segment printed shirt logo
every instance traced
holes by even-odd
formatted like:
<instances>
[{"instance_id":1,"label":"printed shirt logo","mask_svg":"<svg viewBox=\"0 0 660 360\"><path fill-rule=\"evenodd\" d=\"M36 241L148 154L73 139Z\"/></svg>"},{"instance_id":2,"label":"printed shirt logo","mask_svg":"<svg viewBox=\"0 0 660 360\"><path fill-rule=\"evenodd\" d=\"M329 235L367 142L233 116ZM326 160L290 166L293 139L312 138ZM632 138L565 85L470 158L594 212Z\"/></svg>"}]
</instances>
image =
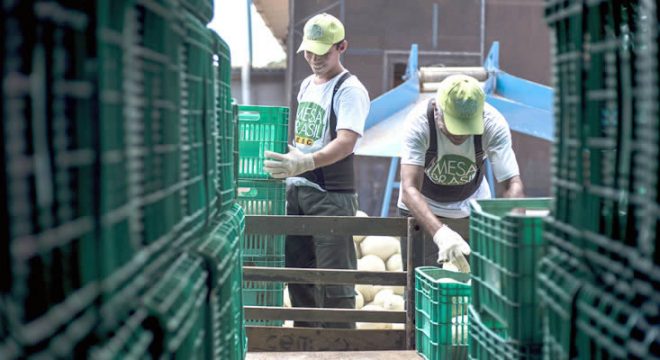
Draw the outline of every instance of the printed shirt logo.
<instances>
[{"instance_id":1,"label":"printed shirt logo","mask_svg":"<svg viewBox=\"0 0 660 360\"><path fill-rule=\"evenodd\" d=\"M457 99L455 103L454 109L459 117L464 119L472 116L476 112L478 107L477 102L473 99Z\"/></svg>"},{"instance_id":2,"label":"printed shirt logo","mask_svg":"<svg viewBox=\"0 0 660 360\"><path fill-rule=\"evenodd\" d=\"M321 26L317 24L315 24L308 28L308 29L305 35L307 39L312 40L318 40L322 38L323 36L323 30Z\"/></svg>"},{"instance_id":3,"label":"printed shirt logo","mask_svg":"<svg viewBox=\"0 0 660 360\"><path fill-rule=\"evenodd\" d=\"M295 142L298 144L311 146L317 140L321 139L325 126L324 122L326 110L314 102L300 102L298 108L296 116L295 135Z\"/></svg>"},{"instance_id":4,"label":"printed shirt logo","mask_svg":"<svg viewBox=\"0 0 660 360\"><path fill-rule=\"evenodd\" d=\"M439 185L464 185L474 180L477 172L477 168L476 163L467 158L459 155L450 154L444 156L425 169L425 173L432 182Z\"/></svg>"}]
</instances>

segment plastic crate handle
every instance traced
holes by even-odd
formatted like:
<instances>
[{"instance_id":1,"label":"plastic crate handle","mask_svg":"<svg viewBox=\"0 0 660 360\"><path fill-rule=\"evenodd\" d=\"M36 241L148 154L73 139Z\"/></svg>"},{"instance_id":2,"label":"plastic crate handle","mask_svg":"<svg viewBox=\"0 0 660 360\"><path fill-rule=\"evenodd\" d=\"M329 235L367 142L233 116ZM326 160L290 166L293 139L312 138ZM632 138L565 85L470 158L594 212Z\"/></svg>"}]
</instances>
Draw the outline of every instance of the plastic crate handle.
<instances>
[{"instance_id":1,"label":"plastic crate handle","mask_svg":"<svg viewBox=\"0 0 660 360\"><path fill-rule=\"evenodd\" d=\"M255 187L239 187L238 189L238 193L241 198L255 198L260 195L259 194L259 189Z\"/></svg>"},{"instance_id":2,"label":"plastic crate handle","mask_svg":"<svg viewBox=\"0 0 660 360\"><path fill-rule=\"evenodd\" d=\"M431 266L417 267L415 271L420 277L422 285L420 291L425 295L430 295L430 283L435 283L440 288L444 287L444 283L438 281L438 280L448 278L459 282L465 286L470 286L466 283L470 280L471 276L470 274L461 273ZM434 278L425 272L431 270L434 274ZM449 285L457 285L450 283L445 283Z\"/></svg>"},{"instance_id":3,"label":"plastic crate handle","mask_svg":"<svg viewBox=\"0 0 660 360\"><path fill-rule=\"evenodd\" d=\"M239 111L239 119L241 122L246 121L251 121L256 122L260 120L261 119L261 115L259 112L255 111Z\"/></svg>"}]
</instances>

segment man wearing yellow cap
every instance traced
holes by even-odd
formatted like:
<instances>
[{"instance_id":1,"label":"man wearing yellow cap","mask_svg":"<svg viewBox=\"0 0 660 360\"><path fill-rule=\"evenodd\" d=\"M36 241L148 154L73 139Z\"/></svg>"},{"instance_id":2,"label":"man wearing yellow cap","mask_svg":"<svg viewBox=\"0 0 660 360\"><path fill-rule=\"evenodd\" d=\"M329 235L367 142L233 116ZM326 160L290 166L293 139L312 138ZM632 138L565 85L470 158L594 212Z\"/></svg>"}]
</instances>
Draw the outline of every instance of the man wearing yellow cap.
<instances>
[{"instance_id":1,"label":"man wearing yellow cap","mask_svg":"<svg viewBox=\"0 0 660 360\"><path fill-rule=\"evenodd\" d=\"M504 197L524 197L523 188L518 166L511 144L511 135L507 122L497 110L484 101L485 95L479 82L472 77L461 75L453 75L445 79L441 84L434 99L418 105L407 117L401 160L401 189L397 205L402 214L414 216L432 236L439 249L438 262L449 262L454 264L462 271L470 271L465 256L470 254L470 247L462 236L443 223L441 218L463 218L469 216L469 199L491 198L490 189L484 177L484 159L490 159L495 179L505 186Z\"/></svg>"},{"instance_id":2,"label":"man wearing yellow cap","mask_svg":"<svg viewBox=\"0 0 660 360\"><path fill-rule=\"evenodd\" d=\"M265 170L275 178L287 178L287 215L332 216L355 216L357 209L357 197L354 178L353 153L357 141L362 135L370 104L367 91L357 78L349 73L341 64L340 55L347 50L343 24L332 15L323 13L312 17L304 27L303 41L297 52L302 52L313 73L301 83L296 114L294 146L290 146L287 154L266 152ZM285 262L287 267L307 268L311 267L345 269L356 269L357 261L352 236L287 236L285 248ZM309 284L289 284L289 293L293 307L355 308L355 291L352 285L333 285L317 286ZM294 326L323 327L354 327L354 323L328 323L296 322Z\"/></svg>"}]
</instances>

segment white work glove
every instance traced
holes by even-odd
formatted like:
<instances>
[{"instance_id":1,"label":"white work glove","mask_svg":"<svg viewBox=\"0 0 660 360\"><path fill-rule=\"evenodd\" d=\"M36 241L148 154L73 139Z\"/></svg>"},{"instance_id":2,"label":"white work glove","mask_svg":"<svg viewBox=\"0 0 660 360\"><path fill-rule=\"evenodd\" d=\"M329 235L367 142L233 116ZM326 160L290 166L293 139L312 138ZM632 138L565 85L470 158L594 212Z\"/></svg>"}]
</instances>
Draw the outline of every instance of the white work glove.
<instances>
[{"instance_id":1,"label":"white work glove","mask_svg":"<svg viewBox=\"0 0 660 360\"><path fill-rule=\"evenodd\" d=\"M270 173L273 178L284 178L298 175L308 171L313 170L315 166L312 153L306 154L289 144L289 152L286 154L282 154L269 151L264 152L265 157L276 160L264 160L264 170L269 173Z\"/></svg>"},{"instance_id":2,"label":"white work glove","mask_svg":"<svg viewBox=\"0 0 660 360\"><path fill-rule=\"evenodd\" d=\"M466 241L461 236L446 225L444 225L433 235L433 241L439 247L438 258L438 263L442 263L449 262L455 265L459 271L467 273L471 270L465 256L470 254L470 248Z\"/></svg>"}]
</instances>

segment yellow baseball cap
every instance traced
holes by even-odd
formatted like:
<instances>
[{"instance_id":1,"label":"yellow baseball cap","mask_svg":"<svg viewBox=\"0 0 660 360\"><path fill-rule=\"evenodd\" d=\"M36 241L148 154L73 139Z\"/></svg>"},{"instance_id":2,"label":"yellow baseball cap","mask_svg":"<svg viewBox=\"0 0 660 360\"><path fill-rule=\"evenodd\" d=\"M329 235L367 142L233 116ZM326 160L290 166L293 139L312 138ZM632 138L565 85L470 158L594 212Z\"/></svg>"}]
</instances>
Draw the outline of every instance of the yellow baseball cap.
<instances>
[{"instance_id":1,"label":"yellow baseball cap","mask_svg":"<svg viewBox=\"0 0 660 360\"><path fill-rule=\"evenodd\" d=\"M436 102L442 111L446 127L449 132L454 135L478 135L483 134L484 130L483 111L484 107L485 95L480 83L472 77L464 75L452 75L442 81L436 95Z\"/></svg>"},{"instance_id":2,"label":"yellow baseball cap","mask_svg":"<svg viewBox=\"0 0 660 360\"><path fill-rule=\"evenodd\" d=\"M343 40L345 36L345 32L343 24L335 17L326 13L321 13L308 20L304 27L303 40L297 52L305 51L309 51L317 55L325 55L333 45Z\"/></svg>"}]
</instances>

